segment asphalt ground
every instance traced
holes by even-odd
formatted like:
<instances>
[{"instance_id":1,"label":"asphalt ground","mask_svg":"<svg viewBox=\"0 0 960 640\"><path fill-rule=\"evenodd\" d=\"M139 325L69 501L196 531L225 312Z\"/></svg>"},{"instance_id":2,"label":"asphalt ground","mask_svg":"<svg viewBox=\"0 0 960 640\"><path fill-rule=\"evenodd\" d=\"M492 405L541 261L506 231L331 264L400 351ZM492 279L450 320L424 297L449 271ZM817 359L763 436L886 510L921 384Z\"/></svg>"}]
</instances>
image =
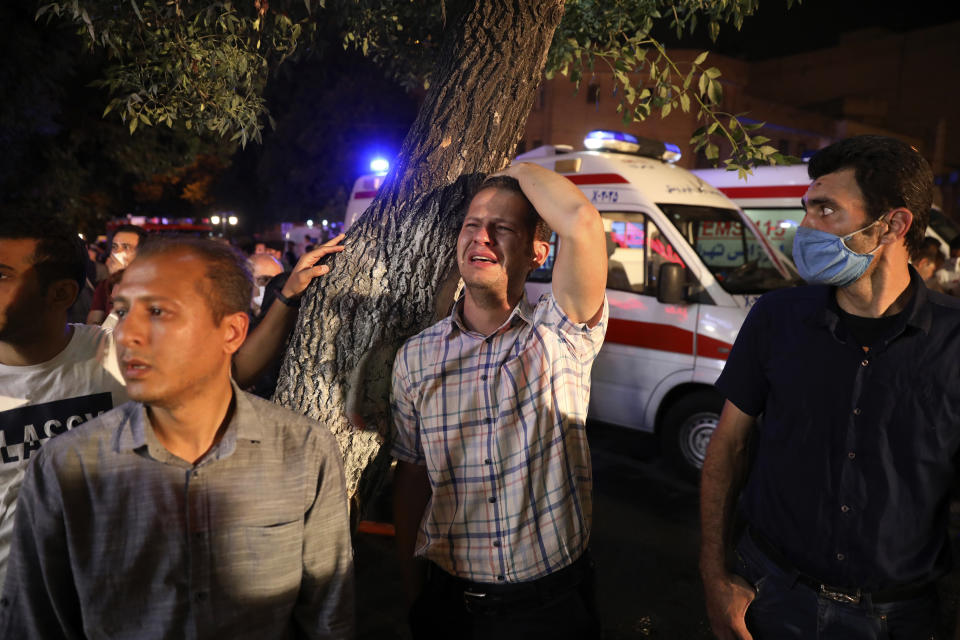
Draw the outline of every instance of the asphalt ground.
<instances>
[{"instance_id":1,"label":"asphalt ground","mask_svg":"<svg viewBox=\"0 0 960 640\"><path fill-rule=\"evenodd\" d=\"M702 589L697 566L699 537L698 488L679 478L660 456L655 437L600 424L588 424L594 471L594 525L591 547L597 567L597 594L605 640L661 639L692 640L712 638L706 619ZM360 533L355 536L358 640L410 640L405 620L406 614L395 557L392 537ZM955 571L940 583L943 638L950 638L960 590L960 571ZM960 505L954 504L951 530L955 556L960 564ZM389 489L375 510L381 519L389 519Z\"/></svg>"}]
</instances>

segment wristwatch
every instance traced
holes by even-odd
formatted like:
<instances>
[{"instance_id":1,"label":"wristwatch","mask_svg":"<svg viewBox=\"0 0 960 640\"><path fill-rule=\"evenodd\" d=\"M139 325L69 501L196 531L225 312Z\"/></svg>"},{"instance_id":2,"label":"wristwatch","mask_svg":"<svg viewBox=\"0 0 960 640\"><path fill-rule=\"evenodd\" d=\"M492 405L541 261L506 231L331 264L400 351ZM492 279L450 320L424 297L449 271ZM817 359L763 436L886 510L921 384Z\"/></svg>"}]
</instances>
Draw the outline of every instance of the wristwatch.
<instances>
[{"instance_id":1,"label":"wristwatch","mask_svg":"<svg viewBox=\"0 0 960 640\"><path fill-rule=\"evenodd\" d=\"M289 298L283 295L281 291L277 290L275 294L276 299L280 301L283 304L291 308L297 309L300 308L301 302L301 297L293 298Z\"/></svg>"}]
</instances>

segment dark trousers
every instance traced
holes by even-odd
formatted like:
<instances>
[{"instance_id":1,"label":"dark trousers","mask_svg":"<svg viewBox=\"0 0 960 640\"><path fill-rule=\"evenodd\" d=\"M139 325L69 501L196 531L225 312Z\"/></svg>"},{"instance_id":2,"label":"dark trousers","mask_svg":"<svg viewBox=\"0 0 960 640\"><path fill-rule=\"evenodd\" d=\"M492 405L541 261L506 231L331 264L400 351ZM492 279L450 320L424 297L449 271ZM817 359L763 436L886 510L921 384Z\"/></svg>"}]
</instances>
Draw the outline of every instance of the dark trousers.
<instances>
[{"instance_id":1,"label":"dark trousers","mask_svg":"<svg viewBox=\"0 0 960 640\"><path fill-rule=\"evenodd\" d=\"M447 574L431 563L423 591L411 609L409 619L414 640L534 640L540 638L555 640L595 640L600 638L600 624L596 609L594 590L594 567L589 557L585 556L569 567L532 582L497 585L471 583Z\"/></svg>"},{"instance_id":2,"label":"dark trousers","mask_svg":"<svg viewBox=\"0 0 960 640\"><path fill-rule=\"evenodd\" d=\"M935 640L938 615L938 602L935 589L931 588L917 596L892 602L874 602L870 594L864 594L859 603L841 602L826 596L799 580L797 572L786 570L763 552L749 534L744 534L737 546L737 561L736 572L753 585L757 593L756 598L747 608L746 621L748 629L756 640Z\"/></svg>"}]
</instances>

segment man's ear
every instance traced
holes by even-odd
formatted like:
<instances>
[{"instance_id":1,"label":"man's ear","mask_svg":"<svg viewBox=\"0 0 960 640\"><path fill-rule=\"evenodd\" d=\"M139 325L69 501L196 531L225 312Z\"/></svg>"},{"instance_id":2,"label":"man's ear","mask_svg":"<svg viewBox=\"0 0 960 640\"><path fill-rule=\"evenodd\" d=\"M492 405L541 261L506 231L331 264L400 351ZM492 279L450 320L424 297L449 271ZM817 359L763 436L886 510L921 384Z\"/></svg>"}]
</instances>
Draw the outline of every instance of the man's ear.
<instances>
[{"instance_id":1,"label":"man's ear","mask_svg":"<svg viewBox=\"0 0 960 640\"><path fill-rule=\"evenodd\" d=\"M246 338L249 327L249 317L246 312L238 312L224 316L221 322L220 328L223 333L225 351L229 354L234 354L242 345Z\"/></svg>"},{"instance_id":2,"label":"man's ear","mask_svg":"<svg viewBox=\"0 0 960 640\"><path fill-rule=\"evenodd\" d=\"M48 286L46 294L47 302L56 308L68 309L73 305L79 294L80 289L78 284L75 280L69 279L62 279L54 282Z\"/></svg>"},{"instance_id":3,"label":"man's ear","mask_svg":"<svg viewBox=\"0 0 960 640\"><path fill-rule=\"evenodd\" d=\"M894 209L889 215L888 220L888 232L882 235L880 239L880 244L891 244L898 241L903 241L913 222L913 215L908 209L902 208Z\"/></svg>"},{"instance_id":4,"label":"man's ear","mask_svg":"<svg viewBox=\"0 0 960 640\"><path fill-rule=\"evenodd\" d=\"M533 251L534 261L537 268L541 267L545 262L548 256L549 256L550 246L549 242L538 240L534 240L533 247Z\"/></svg>"}]
</instances>

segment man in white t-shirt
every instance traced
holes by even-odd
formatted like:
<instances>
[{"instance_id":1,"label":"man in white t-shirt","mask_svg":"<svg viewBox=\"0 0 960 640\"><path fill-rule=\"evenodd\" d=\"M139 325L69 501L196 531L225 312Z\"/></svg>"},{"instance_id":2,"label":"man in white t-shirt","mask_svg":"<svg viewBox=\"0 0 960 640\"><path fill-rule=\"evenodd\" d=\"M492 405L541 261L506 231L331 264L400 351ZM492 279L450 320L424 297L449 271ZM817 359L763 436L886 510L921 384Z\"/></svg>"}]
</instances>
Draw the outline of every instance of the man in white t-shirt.
<instances>
[{"instance_id":1,"label":"man in white t-shirt","mask_svg":"<svg viewBox=\"0 0 960 640\"><path fill-rule=\"evenodd\" d=\"M77 235L54 220L43 216L21 215L0 222L0 583L5 575L17 496L26 465L45 440L91 419L128 399L109 335L96 326L67 324L67 313L85 280L85 249Z\"/></svg>"}]
</instances>

